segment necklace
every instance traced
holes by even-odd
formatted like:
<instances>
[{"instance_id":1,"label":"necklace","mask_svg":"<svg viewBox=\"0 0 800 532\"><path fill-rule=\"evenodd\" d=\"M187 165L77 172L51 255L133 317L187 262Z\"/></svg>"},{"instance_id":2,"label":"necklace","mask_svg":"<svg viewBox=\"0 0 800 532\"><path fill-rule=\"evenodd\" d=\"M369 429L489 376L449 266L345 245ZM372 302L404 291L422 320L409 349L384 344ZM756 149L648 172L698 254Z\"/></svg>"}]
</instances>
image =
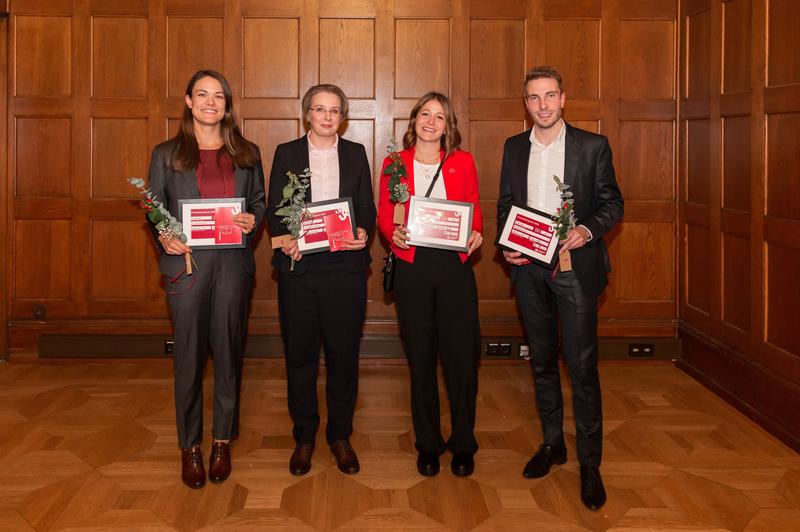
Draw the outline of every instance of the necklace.
<instances>
[{"instance_id":1,"label":"necklace","mask_svg":"<svg viewBox=\"0 0 800 532\"><path fill-rule=\"evenodd\" d=\"M438 168L438 164L428 164L417 161L423 171L424 177L426 181L430 181L433 177L434 171Z\"/></svg>"}]
</instances>

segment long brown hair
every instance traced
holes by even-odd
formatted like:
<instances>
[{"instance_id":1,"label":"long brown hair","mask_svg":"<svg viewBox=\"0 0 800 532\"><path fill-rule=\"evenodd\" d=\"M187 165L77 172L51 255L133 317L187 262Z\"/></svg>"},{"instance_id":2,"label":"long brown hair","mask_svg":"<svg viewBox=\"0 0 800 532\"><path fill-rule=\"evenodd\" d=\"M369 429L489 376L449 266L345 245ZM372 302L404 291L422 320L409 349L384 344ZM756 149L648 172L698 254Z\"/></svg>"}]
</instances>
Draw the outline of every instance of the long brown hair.
<instances>
[{"instance_id":1,"label":"long brown hair","mask_svg":"<svg viewBox=\"0 0 800 532\"><path fill-rule=\"evenodd\" d=\"M417 117L422 107L428 102L435 99L440 103L445 113L446 124L444 133L440 139L441 148L445 151L445 158L460 147L461 140L461 136L457 126L457 119L455 114L452 109L449 98L445 95L437 92L432 91L427 93L420 98L411 111L407 130L403 138L403 145L406 150L416 145L417 137L415 127Z\"/></svg>"},{"instance_id":2,"label":"long brown hair","mask_svg":"<svg viewBox=\"0 0 800 532\"><path fill-rule=\"evenodd\" d=\"M224 145L223 148L234 165L239 168L250 167L257 163L258 157L256 147L244 138L241 133L233 110L232 93L229 83L220 73L212 70L200 70L193 75L187 85L185 94L191 98L192 92L195 85L201 78L210 77L216 79L222 87L225 99L225 113L220 125ZM195 135L193 118L191 110L186 104L183 112L179 130L174 138L178 144L172 158L172 166L178 170L195 169L199 163L199 146Z\"/></svg>"}]
</instances>

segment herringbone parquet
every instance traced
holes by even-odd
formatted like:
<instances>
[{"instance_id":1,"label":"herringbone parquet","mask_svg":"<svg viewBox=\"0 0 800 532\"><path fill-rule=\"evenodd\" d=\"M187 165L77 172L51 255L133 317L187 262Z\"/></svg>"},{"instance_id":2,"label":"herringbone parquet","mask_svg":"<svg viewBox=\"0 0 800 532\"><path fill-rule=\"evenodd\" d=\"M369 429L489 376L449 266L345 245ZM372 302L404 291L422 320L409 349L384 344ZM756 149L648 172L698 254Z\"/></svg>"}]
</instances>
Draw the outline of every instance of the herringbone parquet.
<instances>
[{"instance_id":1,"label":"herringbone parquet","mask_svg":"<svg viewBox=\"0 0 800 532\"><path fill-rule=\"evenodd\" d=\"M293 478L286 469L292 447L282 360L248 359L245 364L240 438L233 445L234 471L229 481L194 492L180 483L171 387L171 363L167 360L18 362L0 365L0 530L222 530L528 530L669 530L800 531L800 457L679 370L662 363L602 363L601 374L604 392L605 440L603 471L609 498L601 512L591 513L580 504L572 418L567 416L569 461L538 481L522 478L521 469L540 442L531 376L525 363L487 363L480 370L477 428L480 447L474 476L464 480L449 473L449 455L443 456L441 474L427 480L416 473L409 405L407 368L401 363L362 361L353 444L359 455L363 472L350 477L337 471L321 433L310 474ZM211 378L207 379L205 405L209 406ZM449 425L446 401L443 405L443 426Z\"/></svg>"}]
</instances>

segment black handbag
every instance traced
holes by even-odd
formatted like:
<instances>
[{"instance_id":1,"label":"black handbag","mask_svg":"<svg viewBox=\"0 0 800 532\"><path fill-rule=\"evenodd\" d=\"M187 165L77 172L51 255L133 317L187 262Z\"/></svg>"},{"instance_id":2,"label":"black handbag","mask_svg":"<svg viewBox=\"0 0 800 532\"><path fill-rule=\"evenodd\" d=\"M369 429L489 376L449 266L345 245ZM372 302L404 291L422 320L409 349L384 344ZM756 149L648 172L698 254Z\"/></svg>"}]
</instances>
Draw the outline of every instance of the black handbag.
<instances>
[{"instance_id":1,"label":"black handbag","mask_svg":"<svg viewBox=\"0 0 800 532\"><path fill-rule=\"evenodd\" d=\"M383 286L384 292L389 293L393 291L397 257L394 253L390 250L387 256L384 258L385 264L382 271L383 273ZM431 183L424 197L429 197L438 178L443 164L443 160L439 165Z\"/></svg>"},{"instance_id":2,"label":"black handbag","mask_svg":"<svg viewBox=\"0 0 800 532\"><path fill-rule=\"evenodd\" d=\"M396 263L396 257L392 251L389 251L388 255L384 258L385 264L382 271L383 273L383 286L384 292L388 293L393 292Z\"/></svg>"}]
</instances>

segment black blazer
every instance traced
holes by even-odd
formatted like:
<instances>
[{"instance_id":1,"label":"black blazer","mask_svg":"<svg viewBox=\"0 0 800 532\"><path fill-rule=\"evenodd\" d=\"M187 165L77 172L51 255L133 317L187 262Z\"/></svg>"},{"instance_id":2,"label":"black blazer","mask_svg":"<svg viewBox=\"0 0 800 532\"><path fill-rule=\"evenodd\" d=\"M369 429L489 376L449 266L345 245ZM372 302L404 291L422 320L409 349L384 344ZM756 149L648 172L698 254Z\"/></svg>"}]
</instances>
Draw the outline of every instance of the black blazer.
<instances>
[{"instance_id":1,"label":"black blazer","mask_svg":"<svg viewBox=\"0 0 800 532\"><path fill-rule=\"evenodd\" d=\"M183 199L197 199L201 197L199 192L195 170L178 171L171 167L170 161L178 143L172 139L155 146L152 153L149 171L149 188L165 206L178 220L182 221L178 200ZM246 211L255 216L256 226L249 234L245 235L247 247L237 250L225 250L225 252L240 251L243 257L246 271L251 275L256 271L251 241L263 219L266 208L263 170L259 153L258 160L254 166L246 168L234 168L234 197L246 197ZM172 276L178 275L184 267L184 260L182 256L168 255L157 241L157 247L160 251L159 267L162 274ZM158 235L153 225L149 224L156 240ZM202 254L202 250L193 254ZM259 148L255 147L257 154Z\"/></svg>"},{"instance_id":2,"label":"black blazer","mask_svg":"<svg viewBox=\"0 0 800 532\"><path fill-rule=\"evenodd\" d=\"M351 197L353 202L355 225L366 230L368 235L374 230L376 216L376 210L373 197L371 173L364 146L339 137L338 142L339 177L339 197ZM305 135L297 139L280 145L276 149L270 175L267 215L270 231L273 237L288 234L288 230L279 217L274 214L282 198L282 190L288 182L287 171L299 174L309 167L308 140ZM356 251L345 251L333 253L322 253L305 256L295 264L294 271L290 271L291 261L279 248L274 250L272 264L283 274L302 275L307 269L308 261L333 262L343 261L347 271L354 272L365 270L371 260L369 247ZM313 202L314 179L312 175L309 187L306 192L306 202Z\"/></svg>"},{"instance_id":3,"label":"black blazer","mask_svg":"<svg viewBox=\"0 0 800 532\"><path fill-rule=\"evenodd\" d=\"M624 206L623 199L616 181L611 151L606 137L573 127L566 123L565 150L565 171L564 182L572 188L577 224L586 226L592 234L592 240L582 247L571 251L573 268L584 291L593 295L599 295L607 284L607 273L611 270L607 249L602 238L623 216ZM498 227L502 227L512 204L527 205L527 174L531 147L530 130L506 139L502 163L498 204ZM512 279L517 268L512 267Z\"/></svg>"}]
</instances>

